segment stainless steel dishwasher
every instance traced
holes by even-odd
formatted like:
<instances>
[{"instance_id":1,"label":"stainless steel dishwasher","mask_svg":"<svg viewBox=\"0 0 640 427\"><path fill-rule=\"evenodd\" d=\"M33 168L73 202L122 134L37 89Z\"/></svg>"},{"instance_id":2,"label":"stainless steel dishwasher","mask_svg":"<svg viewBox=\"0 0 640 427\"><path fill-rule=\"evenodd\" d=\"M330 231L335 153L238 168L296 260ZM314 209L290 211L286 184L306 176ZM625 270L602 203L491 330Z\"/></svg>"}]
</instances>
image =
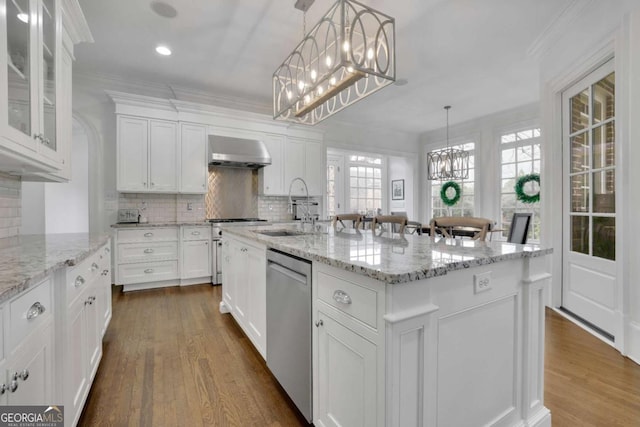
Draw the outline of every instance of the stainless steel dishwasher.
<instances>
[{"instance_id":1,"label":"stainless steel dishwasher","mask_svg":"<svg viewBox=\"0 0 640 427\"><path fill-rule=\"evenodd\" d=\"M267 365L280 384L300 411L308 421L312 423L312 355L311 351L312 341L311 284L311 262L274 250L267 250L266 308L267 312Z\"/></svg>"}]
</instances>

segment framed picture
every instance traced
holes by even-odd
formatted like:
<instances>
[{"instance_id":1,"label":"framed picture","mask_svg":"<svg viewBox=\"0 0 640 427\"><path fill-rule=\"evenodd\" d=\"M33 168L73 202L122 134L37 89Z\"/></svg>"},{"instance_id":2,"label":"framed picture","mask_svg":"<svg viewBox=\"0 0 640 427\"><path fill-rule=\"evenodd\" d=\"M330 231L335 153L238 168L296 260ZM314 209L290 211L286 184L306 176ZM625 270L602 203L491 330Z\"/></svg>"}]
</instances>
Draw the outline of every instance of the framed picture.
<instances>
[{"instance_id":1,"label":"framed picture","mask_svg":"<svg viewBox=\"0 0 640 427\"><path fill-rule=\"evenodd\" d=\"M391 181L392 193L392 200L404 200L404 179L400 179L402 180L393 180Z\"/></svg>"}]
</instances>

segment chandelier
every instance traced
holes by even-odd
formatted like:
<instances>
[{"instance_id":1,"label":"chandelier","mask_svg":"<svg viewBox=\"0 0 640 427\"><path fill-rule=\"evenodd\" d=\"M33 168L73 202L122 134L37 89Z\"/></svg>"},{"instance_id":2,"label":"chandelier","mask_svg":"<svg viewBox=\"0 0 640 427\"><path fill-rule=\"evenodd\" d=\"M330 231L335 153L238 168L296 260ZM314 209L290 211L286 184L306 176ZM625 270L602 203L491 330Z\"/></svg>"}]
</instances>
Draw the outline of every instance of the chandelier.
<instances>
[{"instance_id":1,"label":"chandelier","mask_svg":"<svg viewBox=\"0 0 640 427\"><path fill-rule=\"evenodd\" d=\"M309 32L273 74L273 111L274 119L314 125L395 81L395 19L352 0L338 0Z\"/></svg>"},{"instance_id":2,"label":"chandelier","mask_svg":"<svg viewBox=\"0 0 640 427\"><path fill-rule=\"evenodd\" d=\"M468 178L469 172L469 153L460 149L449 147L449 110L452 106L445 106L446 114L446 139L447 143L446 148L439 150L435 150L427 154L427 166L428 180L456 180Z\"/></svg>"}]
</instances>

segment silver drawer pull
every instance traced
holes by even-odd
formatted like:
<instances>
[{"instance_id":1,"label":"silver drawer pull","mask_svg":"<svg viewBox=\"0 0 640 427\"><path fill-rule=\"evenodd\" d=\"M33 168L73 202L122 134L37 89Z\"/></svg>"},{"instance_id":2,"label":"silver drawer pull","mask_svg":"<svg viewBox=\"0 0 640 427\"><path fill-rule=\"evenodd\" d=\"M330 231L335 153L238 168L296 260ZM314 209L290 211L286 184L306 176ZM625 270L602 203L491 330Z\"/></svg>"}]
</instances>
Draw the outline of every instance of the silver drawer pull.
<instances>
[{"instance_id":1,"label":"silver drawer pull","mask_svg":"<svg viewBox=\"0 0 640 427\"><path fill-rule=\"evenodd\" d=\"M94 261L91 266L91 270L92 272L98 270L99 268L99 267Z\"/></svg>"},{"instance_id":2,"label":"silver drawer pull","mask_svg":"<svg viewBox=\"0 0 640 427\"><path fill-rule=\"evenodd\" d=\"M148 248L144 250L144 253L149 254L153 253L154 251L153 249L149 248Z\"/></svg>"},{"instance_id":3,"label":"silver drawer pull","mask_svg":"<svg viewBox=\"0 0 640 427\"><path fill-rule=\"evenodd\" d=\"M77 276L77 278L75 280L74 284L76 288L79 287L85 283L85 279L81 276Z\"/></svg>"},{"instance_id":4,"label":"silver drawer pull","mask_svg":"<svg viewBox=\"0 0 640 427\"><path fill-rule=\"evenodd\" d=\"M12 380L9 387L10 392L13 393L18 389L18 382L16 380Z\"/></svg>"},{"instance_id":5,"label":"silver drawer pull","mask_svg":"<svg viewBox=\"0 0 640 427\"><path fill-rule=\"evenodd\" d=\"M190 234L195 235L200 235L200 232L198 231L194 231Z\"/></svg>"},{"instance_id":6,"label":"silver drawer pull","mask_svg":"<svg viewBox=\"0 0 640 427\"><path fill-rule=\"evenodd\" d=\"M18 378L22 379L20 380L26 381L29 377L29 373L28 369L24 369L23 371L18 374Z\"/></svg>"},{"instance_id":7,"label":"silver drawer pull","mask_svg":"<svg viewBox=\"0 0 640 427\"><path fill-rule=\"evenodd\" d=\"M29 309L26 316L27 320L31 320L36 318L40 315L44 313L46 310L44 306L39 302L35 302Z\"/></svg>"},{"instance_id":8,"label":"silver drawer pull","mask_svg":"<svg viewBox=\"0 0 640 427\"><path fill-rule=\"evenodd\" d=\"M105 269L101 274L104 276L108 275L109 271L110 270Z\"/></svg>"},{"instance_id":9,"label":"silver drawer pull","mask_svg":"<svg viewBox=\"0 0 640 427\"><path fill-rule=\"evenodd\" d=\"M149 273L153 273L154 270L150 268L145 270L144 269L144 273L151 274Z\"/></svg>"},{"instance_id":10,"label":"silver drawer pull","mask_svg":"<svg viewBox=\"0 0 640 427\"><path fill-rule=\"evenodd\" d=\"M153 233L152 232L148 232L144 234L144 237L152 237L153 235Z\"/></svg>"},{"instance_id":11,"label":"silver drawer pull","mask_svg":"<svg viewBox=\"0 0 640 427\"><path fill-rule=\"evenodd\" d=\"M350 296L345 292L341 290L336 290L333 294L333 298L336 302L344 304L351 304L352 300Z\"/></svg>"}]
</instances>

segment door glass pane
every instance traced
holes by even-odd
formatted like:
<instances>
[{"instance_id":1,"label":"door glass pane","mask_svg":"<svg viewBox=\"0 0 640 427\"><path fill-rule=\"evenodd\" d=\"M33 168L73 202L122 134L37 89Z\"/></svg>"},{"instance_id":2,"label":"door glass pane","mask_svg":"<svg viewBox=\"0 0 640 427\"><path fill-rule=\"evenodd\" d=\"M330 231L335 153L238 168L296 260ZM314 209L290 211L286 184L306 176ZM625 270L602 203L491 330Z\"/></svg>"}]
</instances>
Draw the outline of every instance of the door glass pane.
<instances>
[{"instance_id":1,"label":"door glass pane","mask_svg":"<svg viewBox=\"0 0 640 427\"><path fill-rule=\"evenodd\" d=\"M583 216L571 216L571 229L570 233L571 237L571 251L589 254L589 217Z\"/></svg>"},{"instance_id":2,"label":"door glass pane","mask_svg":"<svg viewBox=\"0 0 640 427\"><path fill-rule=\"evenodd\" d=\"M615 260L615 218L609 217L599 217L593 216L593 256L595 256L611 260Z\"/></svg>"},{"instance_id":3,"label":"door glass pane","mask_svg":"<svg viewBox=\"0 0 640 427\"><path fill-rule=\"evenodd\" d=\"M55 79L55 65L56 60L55 55L55 0L43 0L43 72L44 92L42 101L43 109L43 117L45 144L56 152L56 113L55 108L56 102Z\"/></svg>"},{"instance_id":4,"label":"door glass pane","mask_svg":"<svg viewBox=\"0 0 640 427\"><path fill-rule=\"evenodd\" d=\"M613 166L615 163L615 129L614 120L604 125L594 128L592 132L593 150L593 168L603 168L609 166Z\"/></svg>"},{"instance_id":5,"label":"door glass pane","mask_svg":"<svg viewBox=\"0 0 640 427\"><path fill-rule=\"evenodd\" d=\"M571 203L571 212L588 212L589 206L589 197L588 174L579 174L571 177L570 181Z\"/></svg>"},{"instance_id":6,"label":"door glass pane","mask_svg":"<svg viewBox=\"0 0 640 427\"><path fill-rule=\"evenodd\" d=\"M608 76L601 80L593 86L593 123L596 124L602 121L604 121L615 116L615 73L608 74Z\"/></svg>"},{"instance_id":7,"label":"door glass pane","mask_svg":"<svg viewBox=\"0 0 640 427\"><path fill-rule=\"evenodd\" d=\"M589 92L587 88L586 90L571 98L571 133L573 133L586 128L589 124L588 107L589 109Z\"/></svg>"},{"instance_id":8,"label":"door glass pane","mask_svg":"<svg viewBox=\"0 0 640 427\"><path fill-rule=\"evenodd\" d=\"M8 98L8 122L10 126L26 134L31 136L30 95L30 29L29 0L7 0L6 5L7 35Z\"/></svg>"},{"instance_id":9,"label":"door glass pane","mask_svg":"<svg viewBox=\"0 0 640 427\"><path fill-rule=\"evenodd\" d=\"M582 172L589 169L589 158L588 133L584 132L570 138L571 162L571 173Z\"/></svg>"},{"instance_id":10,"label":"door glass pane","mask_svg":"<svg viewBox=\"0 0 640 427\"><path fill-rule=\"evenodd\" d=\"M606 213L615 213L615 170L608 170L594 173L592 182L593 184L593 212Z\"/></svg>"}]
</instances>

